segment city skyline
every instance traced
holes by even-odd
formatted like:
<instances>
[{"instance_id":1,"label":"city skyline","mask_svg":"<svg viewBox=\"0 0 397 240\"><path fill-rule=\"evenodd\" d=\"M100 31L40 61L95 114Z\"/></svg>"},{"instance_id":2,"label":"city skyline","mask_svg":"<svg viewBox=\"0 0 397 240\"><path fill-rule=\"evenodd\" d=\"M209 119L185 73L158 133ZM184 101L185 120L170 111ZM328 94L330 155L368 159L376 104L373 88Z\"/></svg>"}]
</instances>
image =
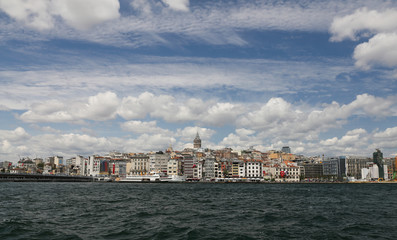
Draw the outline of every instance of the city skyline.
<instances>
[{"instance_id":1,"label":"city skyline","mask_svg":"<svg viewBox=\"0 0 397 240\"><path fill-rule=\"evenodd\" d=\"M49 0L33 1L0 1L0 160L18 161L19 156L64 156L101 154L115 150L122 152L143 152L164 150L171 145L177 150L193 146L192 139L199 133L204 148L218 149L228 147L238 150L253 147L260 151L279 150L284 146L290 146L293 153L309 156L322 155L330 156L349 155L371 156L375 148L381 149L385 157L394 157L397 153L397 9L397 3L389 1L234 1L160 0L98 0L54 2Z\"/></svg>"}]
</instances>

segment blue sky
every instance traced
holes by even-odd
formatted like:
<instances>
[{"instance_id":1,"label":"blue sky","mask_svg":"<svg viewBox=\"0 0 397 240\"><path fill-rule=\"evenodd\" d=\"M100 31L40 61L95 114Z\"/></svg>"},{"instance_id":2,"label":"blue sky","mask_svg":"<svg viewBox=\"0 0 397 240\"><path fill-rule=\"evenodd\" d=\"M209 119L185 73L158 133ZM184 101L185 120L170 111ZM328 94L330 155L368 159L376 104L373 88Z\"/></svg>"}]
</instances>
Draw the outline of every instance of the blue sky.
<instances>
[{"instance_id":1,"label":"blue sky","mask_svg":"<svg viewBox=\"0 0 397 240\"><path fill-rule=\"evenodd\" d=\"M397 149L397 4L392 1L216 1L180 0L79 0L61 1L39 0L0 0L0 160L17 160L19 156L44 157L57 154L69 157L77 154L88 155L116 150L126 152L142 152L164 150L170 145L179 150L190 146L198 130L204 147L215 148L231 147L237 150L253 146L259 150L265 151L289 145L294 153L310 156L360 155L371 156L375 148L380 148L387 157L396 156Z\"/></svg>"}]
</instances>

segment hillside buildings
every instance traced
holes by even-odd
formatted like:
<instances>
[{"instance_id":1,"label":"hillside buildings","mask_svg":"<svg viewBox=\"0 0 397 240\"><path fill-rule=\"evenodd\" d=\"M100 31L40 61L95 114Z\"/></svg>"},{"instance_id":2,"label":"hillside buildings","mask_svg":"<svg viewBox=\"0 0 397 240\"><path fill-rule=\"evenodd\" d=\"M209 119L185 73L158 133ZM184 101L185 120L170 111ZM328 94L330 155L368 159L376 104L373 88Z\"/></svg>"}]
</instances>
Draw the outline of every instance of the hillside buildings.
<instances>
[{"instance_id":1,"label":"hillside buildings","mask_svg":"<svg viewBox=\"0 0 397 240\"><path fill-rule=\"evenodd\" d=\"M131 153L111 152L106 155L94 155L86 157L78 155L72 158L64 160L62 156L52 156L45 158L23 158L14 166L9 162L0 162L0 172L20 173L59 174L81 176L106 177L117 179L122 179L128 176L143 176L157 174L163 177L169 177L183 179L187 181L206 181L237 182L241 181L254 182L266 181L273 182L308 182L331 181L330 182L390 180L396 178L396 167L397 159L384 159L381 151L377 149L372 158L355 156L323 157L325 156L307 157L293 154L290 146L285 146L280 150L274 150L263 152L256 150L252 147L239 151L228 148L214 150L202 148L202 142L198 133L193 140L193 148L187 148L181 151L176 151L169 147L165 152L161 151L145 153Z\"/></svg>"}]
</instances>

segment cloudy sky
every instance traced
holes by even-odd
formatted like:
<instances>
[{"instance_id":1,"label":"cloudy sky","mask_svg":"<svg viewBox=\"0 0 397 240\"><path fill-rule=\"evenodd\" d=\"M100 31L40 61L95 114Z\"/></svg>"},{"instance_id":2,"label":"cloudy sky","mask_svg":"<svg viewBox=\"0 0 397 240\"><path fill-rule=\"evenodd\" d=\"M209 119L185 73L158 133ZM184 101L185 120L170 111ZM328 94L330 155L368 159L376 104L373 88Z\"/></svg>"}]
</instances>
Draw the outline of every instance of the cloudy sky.
<instances>
[{"instance_id":1,"label":"cloudy sky","mask_svg":"<svg viewBox=\"0 0 397 240\"><path fill-rule=\"evenodd\" d=\"M395 1L354 0L318 1L184 0L73 0L63 1L41 0L0 0L0 161L7 160L17 161L21 156L42 157L54 155L72 156L76 154L88 155L112 151L141 152L164 150L170 145L179 150L191 146L197 130L202 138L203 147L243 149L250 147L265 151L288 145L296 154L333 156L346 155L371 156L375 148L380 148L388 158L397 154L397 5Z\"/></svg>"}]
</instances>

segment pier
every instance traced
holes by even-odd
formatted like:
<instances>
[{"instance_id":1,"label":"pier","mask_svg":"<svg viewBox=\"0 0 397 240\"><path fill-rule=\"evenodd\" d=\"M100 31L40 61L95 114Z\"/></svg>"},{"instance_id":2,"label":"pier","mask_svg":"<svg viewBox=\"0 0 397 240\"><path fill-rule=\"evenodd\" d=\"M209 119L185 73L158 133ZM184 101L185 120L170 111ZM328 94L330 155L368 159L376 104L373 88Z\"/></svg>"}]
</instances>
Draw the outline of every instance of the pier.
<instances>
[{"instance_id":1,"label":"pier","mask_svg":"<svg viewBox=\"0 0 397 240\"><path fill-rule=\"evenodd\" d=\"M0 182L91 182L94 180L92 177L84 176L77 176L57 175L52 175L48 174L44 175L40 174L16 174L4 173L0 173Z\"/></svg>"}]
</instances>

